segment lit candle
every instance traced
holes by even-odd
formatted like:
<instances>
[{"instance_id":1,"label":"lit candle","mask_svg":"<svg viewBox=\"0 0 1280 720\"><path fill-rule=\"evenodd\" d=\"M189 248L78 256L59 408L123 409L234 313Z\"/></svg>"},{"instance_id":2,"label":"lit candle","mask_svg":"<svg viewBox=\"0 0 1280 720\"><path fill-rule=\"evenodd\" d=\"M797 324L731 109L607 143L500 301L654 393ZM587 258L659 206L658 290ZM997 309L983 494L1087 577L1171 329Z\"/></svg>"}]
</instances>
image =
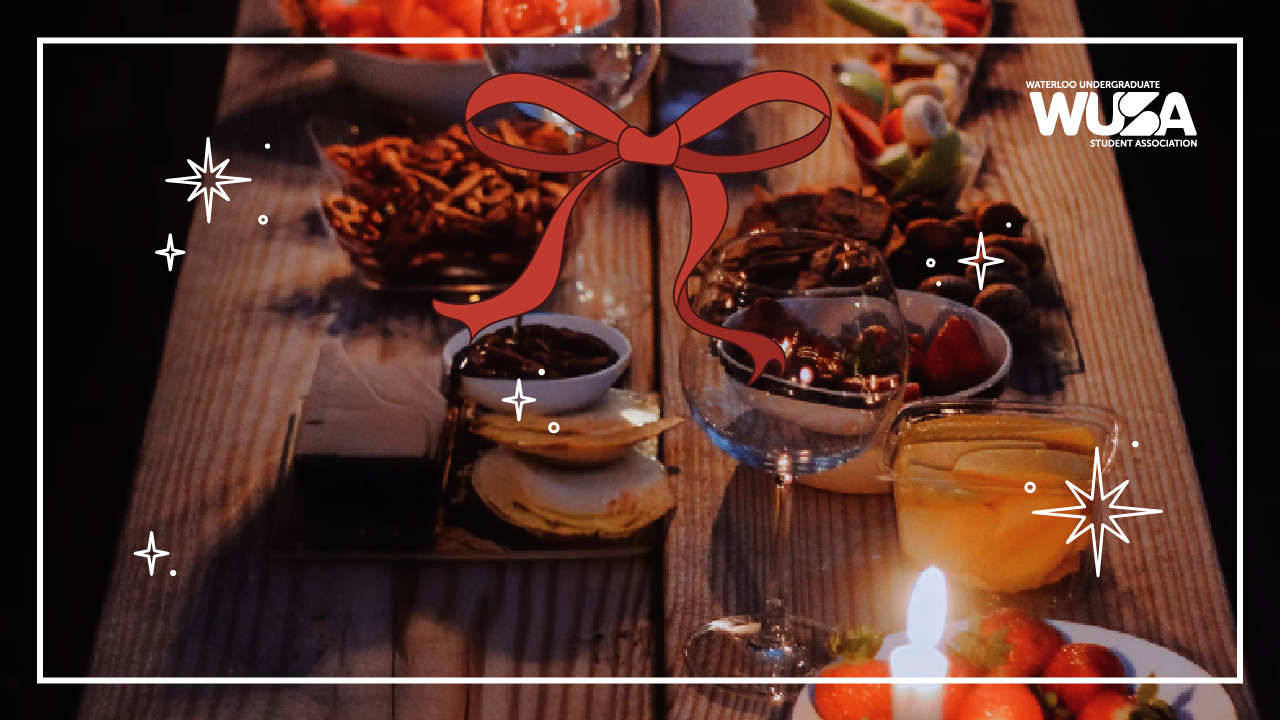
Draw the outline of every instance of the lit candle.
<instances>
[{"instance_id":1,"label":"lit candle","mask_svg":"<svg viewBox=\"0 0 1280 720\"><path fill-rule=\"evenodd\" d=\"M909 602L907 628L908 645L893 649L889 659L891 674L894 678L920 677L925 678L941 678L947 676L948 662L944 654L937 649L946 625L947 601L945 577L937 567L930 567L922 573L915 586ZM894 684L893 689L893 720L940 720L943 716L944 690L943 685L933 684L910 685Z\"/></svg>"}]
</instances>

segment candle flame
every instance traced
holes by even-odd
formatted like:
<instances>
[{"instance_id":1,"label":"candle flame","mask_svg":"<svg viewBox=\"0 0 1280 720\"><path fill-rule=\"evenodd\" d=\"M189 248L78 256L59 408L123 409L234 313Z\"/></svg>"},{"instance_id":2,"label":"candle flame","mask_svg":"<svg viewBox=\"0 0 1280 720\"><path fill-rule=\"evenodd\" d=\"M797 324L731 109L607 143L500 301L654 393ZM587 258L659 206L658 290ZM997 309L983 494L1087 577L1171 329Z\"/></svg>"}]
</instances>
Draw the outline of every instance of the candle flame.
<instances>
[{"instance_id":1,"label":"candle flame","mask_svg":"<svg viewBox=\"0 0 1280 720\"><path fill-rule=\"evenodd\" d=\"M916 647L935 648L941 640L945 629L947 612L947 592L944 573L936 567L931 566L922 573L916 583L909 602L908 611L907 634L910 645Z\"/></svg>"}]
</instances>

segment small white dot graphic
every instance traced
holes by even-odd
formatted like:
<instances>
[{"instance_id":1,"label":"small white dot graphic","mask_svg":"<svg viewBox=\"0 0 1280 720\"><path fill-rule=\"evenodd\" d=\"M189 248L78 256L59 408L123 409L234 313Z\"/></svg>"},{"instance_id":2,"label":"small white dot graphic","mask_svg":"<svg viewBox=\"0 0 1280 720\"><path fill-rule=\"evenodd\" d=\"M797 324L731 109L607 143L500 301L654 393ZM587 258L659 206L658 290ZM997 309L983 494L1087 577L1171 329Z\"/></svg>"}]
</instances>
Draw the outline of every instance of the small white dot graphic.
<instances>
[{"instance_id":1,"label":"small white dot graphic","mask_svg":"<svg viewBox=\"0 0 1280 720\"><path fill-rule=\"evenodd\" d=\"M546 372L545 369L540 368L538 371L538 375L540 376L544 376Z\"/></svg>"},{"instance_id":2,"label":"small white dot graphic","mask_svg":"<svg viewBox=\"0 0 1280 720\"><path fill-rule=\"evenodd\" d=\"M170 573L171 576L176 576L177 573L176 570L171 570Z\"/></svg>"},{"instance_id":3,"label":"small white dot graphic","mask_svg":"<svg viewBox=\"0 0 1280 720\"><path fill-rule=\"evenodd\" d=\"M1139 447L1139 442L1135 440L1135 441L1132 442L1132 447L1136 448Z\"/></svg>"},{"instance_id":4,"label":"small white dot graphic","mask_svg":"<svg viewBox=\"0 0 1280 720\"><path fill-rule=\"evenodd\" d=\"M549 424L548 429L549 433L555 434L559 432L560 428L559 424L553 421Z\"/></svg>"},{"instance_id":5,"label":"small white dot graphic","mask_svg":"<svg viewBox=\"0 0 1280 720\"><path fill-rule=\"evenodd\" d=\"M271 148L271 144L270 143L266 143L264 146L265 149L269 149Z\"/></svg>"},{"instance_id":6,"label":"small white dot graphic","mask_svg":"<svg viewBox=\"0 0 1280 720\"><path fill-rule=\"evenodd\" d=\"M269 218L265 215L260 215L258 219L259 225L263 225L267 224Z\"/></svg>"},{"instance_id":7,"label":"small white dot graphic","mask_svg":"<svg viewBox=\"0 0 1280 720\"><path fill-rule=\"evenodd\" d=\"M936 260L933 258L928 258L926 261L926 267L932 268L936 266Z\"/></svg>"},{"instance_id":8,"label":"small white dot graphic","mask_svg":"<svg viewBox=\"0 0 1280 720\"><path fill-rule=\"evenodd\" d=\"M1024 486L1024 490L1028 493L1034 493L1036 489L1035 483L1028 481Z\"/></svg>"}]
</instances>

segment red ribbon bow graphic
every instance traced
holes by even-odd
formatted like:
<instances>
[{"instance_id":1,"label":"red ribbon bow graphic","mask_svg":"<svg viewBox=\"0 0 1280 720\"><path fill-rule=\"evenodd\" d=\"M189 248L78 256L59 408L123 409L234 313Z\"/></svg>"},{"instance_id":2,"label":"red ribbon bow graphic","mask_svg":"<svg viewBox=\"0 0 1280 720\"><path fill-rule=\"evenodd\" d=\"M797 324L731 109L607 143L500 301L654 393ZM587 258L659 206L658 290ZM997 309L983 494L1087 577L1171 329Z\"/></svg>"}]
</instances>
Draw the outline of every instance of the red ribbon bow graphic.
<instances>
[{"instance_id":1,"label":"red ribbon bow graphic","mask_svg":"<svg viewBox=\"0 0 1280 720\"><path fill-rule=\"evenodd\" d=\"M785 355L777 342L760 334L717 326L700 319L691 309L685 287L690 274L719 237L727 216L727 196L717 173L743 173L780 167L806 157L824 142L830 126L831 104L821 87L809 78L792 72L776 71L749 76L705 98L656 136L647 135L586 94L556 80L538 75L513 73L490 78L473 92L466 109L467 131L477 149L498 162L523 169L556 173L591 172L565 196L548 224L531 262L516 282L504 292L485 301L464 305L433 302L438 313L465 322L473 339L484 327L537 308L551 293L559 274L568 216L585 187L601 173L622 161L674 167L689 200L692 227L689 246L673 289L673 302L682 321L701 333L738 345L753 358L753 383L771 360L785 365ZM755 105L776 100L800 103L823 114L820 124L804 136L764 150L733 156L708 155L691 150L685 145L709 133L735 115ZM547 108L607 142L580 153L554 155L511 146L482 134L471 120L480 112L505 103L528 103Z\"/></svg>"}]
</instances>

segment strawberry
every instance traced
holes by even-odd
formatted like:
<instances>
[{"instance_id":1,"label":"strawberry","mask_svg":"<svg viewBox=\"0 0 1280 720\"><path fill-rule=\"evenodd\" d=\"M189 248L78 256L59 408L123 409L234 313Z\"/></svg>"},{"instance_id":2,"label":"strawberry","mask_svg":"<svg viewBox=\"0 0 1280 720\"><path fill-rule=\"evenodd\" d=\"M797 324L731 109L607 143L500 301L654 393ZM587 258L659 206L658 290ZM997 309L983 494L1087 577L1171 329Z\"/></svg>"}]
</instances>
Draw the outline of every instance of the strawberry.
<instances>
[{"instance_id":1,"label":"strawberry","mask_svg":"<svg viewBox=\"0 0 1280 720\"><path fill-rule=\"evenodd\" d=\"M989 669L989 674L998 677L1027 677L1039 675L1047 662L1065 641L1059 631L1041 619L1025 611L1014 609L997 610L983 619L978 632L981 637L1007 643L1009 648L1003 662Z\"/></svg>"},{"instance_id":2,"label":"strawberry","mask_svg":"<svg viewBox=\"0 0 1280 720\"><path fill-rule=\"evenodd\" d=\"M965 701L976 686L967 684L948 684L945 689L943 716L944 720L957 720L960 711ZM950 656L948 660L948 672L947 677L981 677L985 675L985 671L977 664L958 656Z\"/></svg>"},{"instance_id":3,"label":"strawberry","mask_svg":"<svg viewBox=\"0 0 1280 720\"><path fill-rule=\"evenodd\" d=\"M972 624L970 630L956 635L949 649L953 656L957 655L983 667L991 677L1037 677L1049 660L1065 642L1061 634L1053 627L1034 615L1018 609L1000 609Z\"/></svg>"},{"instance_id":4,"label":"strawberry","mask_svg":"<svg viewBox=\"0 0 1280 720\"><path fill-rule=\"evenodd\" d=\"M968 693L955 716L946 720L1043 720L1043 713L1039 702L1031 691L1025 685L1013 684L998 684L996 685L977 685Z\"/></svg>"},{"instance_id":5,"label":"strawberry","mask_svg":"<svg viewBox=\"0 0 1280 720\"><path fill-rule=\"evenodd\" d=\"M918 379L922 377L925 358L925 353L914 347L910 347L908 352L909 354L909 361L908 370L910 378Z\"/></svg>"},{"instance_id":6,"label":"strawberry","mask_svg":"<svg viewBox=\"0 0 1280 720\"><path fill-rule=\"evenodd\" d=\"M973 325L960 316L951 316L944 324L925 353L923 368L923 381L933 395L947 395L978 385L992 375L992 370Z\"/></svg>"},{"instance_id":7,"label":"strawberry","mask_svg":"<svg viewBox=\"0 0 1280 720\"><path fill-rule=\"evenodd\" d=\"M817 684L814 690L814 706L822 720L892 720L892 692L889 684ZM851 630L833 635L829 643L830 651L841 660L828 666L820 673L820 677L891 677L888 662L873 659L879 650L883 636L862 625Z\"/></svg>"},{"instance_id":8,"label":"strawberry","mask_svg":"<svg viewBox=\"0 0 1280 720\"><path fill-rule=\"evenodd\" d=\"M908 379L917 386L916 390L919 391L919 383L923 376L923 372L925 352L923 336L918 333L910 333L908 336L909 345L908 352L909 361L908 366Z\"/></svg>"},{"instance_id":9,"label":"strawberry","mask_svg":"<svg viewBox=\"0 0 1280 720\"><path fill-rule=\"evenodd\" d=\"M856 110L851 104L841 103L836 109L846 131L853 142L859 154L870 161L878 157L885 150L885 142L879 126L870 118Z\"/></svg>"},{"instance_id":10,"label":"strawberry","mask_svg":"<svg viewBox=\"0 0 1280 720\"><path fill-rule=\"evenodd\" d=\"M1141 687L1136 695L1123 695L1110 687L1095 694L1076 716L1076 720L1175 720L1176 714L1168 704L1156 697L1157 685L1149 684Z\"/></svg>"},{"instance_id":11,"label":"strawberry","mask_svg":"<svg viewBox=\"0 0 1280 720\"><path fill-rule=\"evenodd\" d=\"M1043 669L1043 676L1048 677L1125 677L1125 669L1116 655L1103 646L1085 643L1073 643L1062 646L1050 659ZM1053 705L1060 704L1077 715L1094 695L1106 688L1114 688L1114 686L1094 684L1045 684L1042 689L1053 696L1046 695L1046 700Z\"/></svg>"}]
</instances>

